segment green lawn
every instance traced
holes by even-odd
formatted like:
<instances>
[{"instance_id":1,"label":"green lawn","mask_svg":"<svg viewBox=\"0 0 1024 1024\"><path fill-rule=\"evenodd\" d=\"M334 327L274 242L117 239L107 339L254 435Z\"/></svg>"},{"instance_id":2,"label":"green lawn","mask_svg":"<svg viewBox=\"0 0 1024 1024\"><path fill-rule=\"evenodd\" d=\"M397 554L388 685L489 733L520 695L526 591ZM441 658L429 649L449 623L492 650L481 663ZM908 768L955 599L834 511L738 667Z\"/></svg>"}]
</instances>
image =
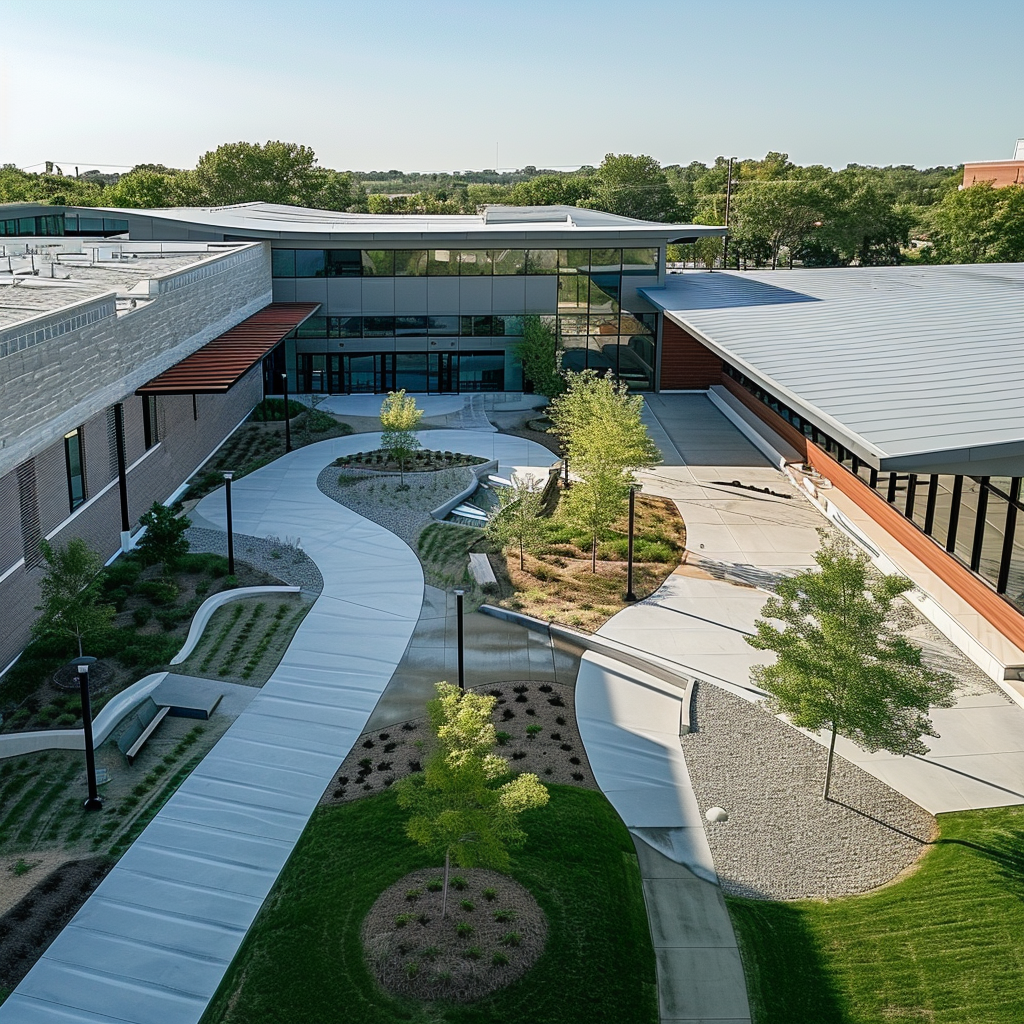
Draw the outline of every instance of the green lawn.
<instances>
[{"instance_id":1,"label":"green lawn","mask_svg":"<svg viewBox=\"0 0 1024 1024\"><path fill-rule=\"evenodd\" d=\"M434 1004L428 1007L383 995L364 966L359 939L361 922L379 893L411 870L432 865L433 861L404 836L404 817L391 792L316 812L205 1016L203 1024L388 1024L399 1021L438 1024L654 1024L658 1020L654 961L637 863L628 832L601 793L551 785L549 806L525 813L522 820L530 839L514 858L512 874L535 895L549 919L548 945L535 967L510 987L472 1005Z\"/></svg>"},{"instance_id":2,"label":"green lawn","mask_svg":"<svg viewBox=\"0 0 1024 1024\"><path fill-rule=\"evenodd\" d=\"M1014 807L939 815L940 836L911 877L873 894L830 902L776 903L735 899L727 901L742 945L755 1024L1020 1024L1024 1019L1024 807Z\"/></svg>"}]
</instances>

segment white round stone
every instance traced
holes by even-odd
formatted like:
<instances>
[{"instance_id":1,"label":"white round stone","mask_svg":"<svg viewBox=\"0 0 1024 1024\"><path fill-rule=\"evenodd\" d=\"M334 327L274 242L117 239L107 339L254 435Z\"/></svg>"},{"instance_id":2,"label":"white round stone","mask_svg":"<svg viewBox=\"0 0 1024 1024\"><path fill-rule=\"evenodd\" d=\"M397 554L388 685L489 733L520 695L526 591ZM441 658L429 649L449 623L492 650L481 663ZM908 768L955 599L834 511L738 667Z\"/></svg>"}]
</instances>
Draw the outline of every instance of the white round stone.
<instances>
[{"instance_id":1,"label":"white round stone","mask_svg":"<svg viewBox=\"0 0 1024 1024\"><path fill-rule=\"evenodd\" d=\"M706 811L705 815L707 822L724 822L728 820L729 816L728 812L723 808L717 806L713 806Z\"/></svg>"}]
</instances>

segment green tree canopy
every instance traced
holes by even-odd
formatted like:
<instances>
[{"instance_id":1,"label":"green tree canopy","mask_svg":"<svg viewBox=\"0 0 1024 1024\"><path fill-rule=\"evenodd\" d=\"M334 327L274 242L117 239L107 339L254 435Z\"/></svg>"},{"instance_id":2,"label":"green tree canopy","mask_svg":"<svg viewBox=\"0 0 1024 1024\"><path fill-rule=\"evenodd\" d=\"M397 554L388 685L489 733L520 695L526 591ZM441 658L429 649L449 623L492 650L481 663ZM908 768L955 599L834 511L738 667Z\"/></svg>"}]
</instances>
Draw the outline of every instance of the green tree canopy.
<instances>
[{"instance_id":1,"label":"green tree canopy","mask_svg":"<svg viewBox=\"0 0 1024 1024\"><path fill-rule=\"evenodd\" d=\"M752 668L751 682L769 692L772 710L786 714L794 724L811 730L831 729L831 735L823 796L828 799L836 733L842 734L869 751L884 749L899 755L927 753L922 735L936 736L928 714L930 706L948 707L953 704L954 677L923 664L921 651L903 635L910 615L909 606L895 602L914 585L902 575L881 575L873 570L866 555L840 536L821 531L822 545L814 557L820 571L808 570L781 581L776 596L766 601L754 635L746 640L753 648L776 653L776 663Z\"/></svg>"},{"instance_id":2,"label":"green tree canopy","mask_svg":"<svg viewBox=\"0 0 1024 1024\"><path fill-rule=\"evenodd\" d=\"M510 190L505 201L508 205L525 206L563 205L576 206L584 205L594 196L596 181L593 176L576 174L572 175L542 174L527 181L517 183Z\"/></svg>"},{"instance_id":3,"label":"green tree canopy","mask_svg":"<svg viewBox=\"0 0 1024 1024\"><path fill-rule=\"evenodd\" d=\"M964 189L948 191L940 202L931 211L933 249L924 251L927 262L948 263L1015 262L1024 260L1024 186L1012 185L997 189L989 182L981 182Z\"/></svg>"},{"instance_id":4,"label":"green tree canopy","mask_svg":"<svg viewBox=\"0 0 1024 1024\"><path fill-rule=\"evenodd\" d=\"M532 384L535 392L551 399L565 390L565 382L560 370L560 355L554 328L535 314L523 319L523 340L514 346L515 353L521 361L525 380Z\"/></svg>"},{"instance_id":5,"label":"green tree canopy","mask_svg":"<svg viewBox=\"0 0 1024 1024\"><path fill-rule=\"evenodd\" d=\"M415 433L424 413L416 406L415 397L409 396L402 390L388 394L382 404L380 415L382 430L381 445L400 465L401 484L404 488L404 469L406 461L422 445Z\"/></svg>"},{"instance_id":6,"label":"green tree canopy","mask_svg":"<svg viewBox=\"0 0 1024 1024\"><path fill-rule=\"evenodd\" d=\"M499 504L489 517L486 529L489 537L503 548L514 543L518 543L520 556L520 568L524 569L524 552L533 548L543 536L543 525L541 519L543 511L543 490L534 476L523 477L513 474L511 480L512 487L503 487L497 490Z\"/></svg>"},{"instance_id":7,"label":"green tree canopy","mask_svg":"<svg viewBox=\"0 0 1024 1024\"><path fill-rule=\"evenodd\" d=\"M101 603L103 566L100 557L80 538L74 538L62 547L53 548L45 539L40 545L47 567L40 582L41 604L35 608L42 613L32 626L32 635L39 640L73 640L77 645L77 653L82 656L84 642L109 628L115 612L114 606Z\"/></svg>"},{"instance_id":8,"label":"green tree canopy","mask_svg":"<svg viewBox=\"0 0 1024 1024\"><path fill-rule=\"evenodd\" d=\"M189 552L189 542L184 534L192 522L185 516L176 516L170 507L154 502L148 511L140 517L140 524L146 528L137 546L138 553L146 564L161 564L165 571L173 569L176 563Z\"/></svg>"},{"instance_id":9,"label":"green tree canopy","mask_svg":"<svg viewBox=\"0 0 1024 1024\"><path fill-rule=\"evenodd\" d=\"M436 745L425 761L424 771L407 777L395 784L399 806L413 813L406 826L407 835L434 855L445 857L444 904L446 910L449 861L463 867L481 866L503 871L509 867L509 850L521 846L527 838L517 818L526 809L544 806L548 801L548 792L535 775L525 773L509 780L509 761L492 753L497 737L491 718L496 699L443 682L436 683L437 697L426 704L431 728L436 738Z\"/></svg>"},{"instance_id":10,"label":"green tree canopy","mask_svg":"<svg viewBox=\"0 0 1024 1024\"><path fill-rule=\"evenodd\" d=\"M608 153L596 173L596 187L592 197L577 204L627 217L658 222L677 222L680 213L675 194L661 165L652 157L644 155L616 154Z\"/></svg>"}]
</instances>

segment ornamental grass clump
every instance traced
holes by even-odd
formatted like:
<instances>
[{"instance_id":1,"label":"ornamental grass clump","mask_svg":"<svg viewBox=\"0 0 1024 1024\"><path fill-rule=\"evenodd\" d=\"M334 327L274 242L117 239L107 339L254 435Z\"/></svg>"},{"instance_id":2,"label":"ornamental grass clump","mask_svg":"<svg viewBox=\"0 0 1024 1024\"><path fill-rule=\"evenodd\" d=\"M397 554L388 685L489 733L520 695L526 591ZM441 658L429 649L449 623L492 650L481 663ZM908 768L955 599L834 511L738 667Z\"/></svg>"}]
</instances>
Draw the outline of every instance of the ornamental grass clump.
<instances>
[{"instance_id":1,"label":"ornamental grass clump","mask_svg":"<svg viewBox=\"0 0 1024 1024\"><path fill-rule=\"evenodd\" d=\"M486 867L501 871L509 869L509 850L521 846L527 838L517 819L524 810L545 806L550 795L534 774L525 773L511 778L508 760L492 753L498 737L490 718L497 699L442 682L436 683L437 697L427 705L430 726L437 739L436 747L426 760L423 772L402 779L395 787L400 807L413 812L405 828L409 837L433 853L444 858L442 917L446 916L451 859L461 868Z\"/></svg>"}]
</instances>

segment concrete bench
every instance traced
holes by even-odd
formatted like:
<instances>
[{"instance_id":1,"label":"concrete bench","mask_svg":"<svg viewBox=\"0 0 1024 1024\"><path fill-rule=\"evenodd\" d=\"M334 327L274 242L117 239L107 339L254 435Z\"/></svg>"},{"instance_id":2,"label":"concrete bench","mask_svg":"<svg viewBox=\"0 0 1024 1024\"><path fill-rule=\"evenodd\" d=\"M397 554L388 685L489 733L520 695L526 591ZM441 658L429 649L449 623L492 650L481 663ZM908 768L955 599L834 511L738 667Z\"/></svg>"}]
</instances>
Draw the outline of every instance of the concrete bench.
<instances>
[{"instance_id":1,"label":"concrete bench","mask_svg":"<svg viewBox=\"0 0 1024 1024\"><path fill-rule=\"evenodd\" d=\"M129 765L133 764L135 757L171 709L167 706L159 707L151 697L143 701L130 718L128 726L118 741L118 746L126 758Z\"/></svg>"}]
</instances>

